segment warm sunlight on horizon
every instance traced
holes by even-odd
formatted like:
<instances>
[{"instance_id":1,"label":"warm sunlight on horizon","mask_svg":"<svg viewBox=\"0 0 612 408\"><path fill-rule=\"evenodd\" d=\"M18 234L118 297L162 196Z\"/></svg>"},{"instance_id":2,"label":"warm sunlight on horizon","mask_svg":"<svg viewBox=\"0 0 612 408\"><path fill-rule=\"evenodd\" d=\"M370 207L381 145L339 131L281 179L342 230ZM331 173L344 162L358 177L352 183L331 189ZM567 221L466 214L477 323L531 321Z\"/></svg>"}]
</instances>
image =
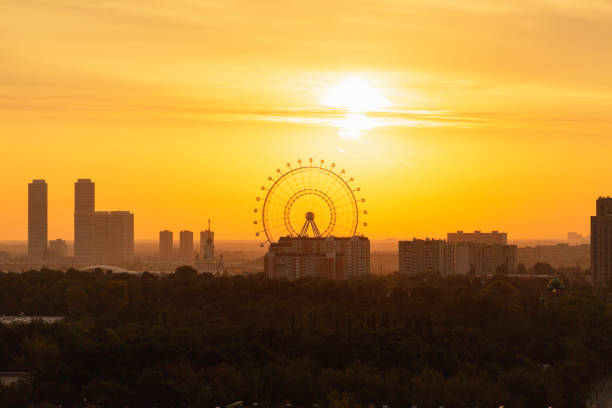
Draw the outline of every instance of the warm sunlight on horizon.
<instances>
[{"instance_id":1,"label":"warm sunlight on horizon","mask_svg":"<svg viewBox=\"0 0 612 408\"><path fill-rule=\"evenodd\" d=\"M49 185L49 238L73 238L73 182L78 178L92 178L96 183L97 205L103 209L127 209L135 212L136 238L154 238L161 228L199 230L211 216L220 239L255 239L250 208L260 185L283 163L312 157L338 163L357 180L369 202L369 234L373 239L438 236L454 230L502 230L517 238L563 237L568 230L587 234L595 197L612 193L606 170L612 141L609 108L612 102L612 57L603 38L612 35L612 11L597 1L497 2L470 1L355 2L349 7L327 2L279 4L272 1L193 2L185 0L150 5L145 2L96 1L20 2L4 1L2 48L3 62L0 66L0 128L4 154L0 166L3 192L0 216L0 240L27 238L26 185L34 178L45 178Z\"/></svg>"}]
</instances>

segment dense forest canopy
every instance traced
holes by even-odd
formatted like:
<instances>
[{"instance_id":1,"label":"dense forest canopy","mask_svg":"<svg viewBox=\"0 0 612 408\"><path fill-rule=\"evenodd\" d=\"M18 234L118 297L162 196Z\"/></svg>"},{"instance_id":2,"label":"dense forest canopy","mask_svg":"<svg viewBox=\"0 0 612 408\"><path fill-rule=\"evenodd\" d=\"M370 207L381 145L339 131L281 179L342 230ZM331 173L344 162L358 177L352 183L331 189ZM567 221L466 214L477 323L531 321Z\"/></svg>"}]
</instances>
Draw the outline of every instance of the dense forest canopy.
<instances>
[{"instance_id":1,"label":"dense forest canopy","mask_svg":"<svg viewBox=\"0 0 612 408\"><path fill-rule=\"evenodd\" d=\"M47 402L68 407L83 401L107 407L212 407L240 400L261 405L290 402L295 407L349 407L387 404L391 407L475 407L578 407L584 405L594 385L608 374L612 353L612 315L607 293L597 293L581 278L562 277L564 288L552 294L548 280L497 276L487 279L459 276L441 277L437 274L374 276L345 281L304 278L296 281L270 280L261 275L225 277L198 274L184 266L174 274L159 276L148 273L139 275L46 270L21 273L0 273L0 314L67 315L61 322L0 325L0 371L32 371L32 381L0 389L0 406L20 407Z\"/></svg>"}]
</instances>

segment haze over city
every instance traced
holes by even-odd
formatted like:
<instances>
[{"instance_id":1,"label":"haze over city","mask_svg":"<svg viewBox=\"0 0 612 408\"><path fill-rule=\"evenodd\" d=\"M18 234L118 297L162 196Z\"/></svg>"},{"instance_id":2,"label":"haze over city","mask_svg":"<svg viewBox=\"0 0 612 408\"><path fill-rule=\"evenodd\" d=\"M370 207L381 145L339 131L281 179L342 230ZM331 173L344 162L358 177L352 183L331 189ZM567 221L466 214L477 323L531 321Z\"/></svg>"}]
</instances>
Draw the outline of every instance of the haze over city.
<instances>
[{"instance_id":1,"label":"haze over city","mask_svg":"<svg viewBox=\"0 0 612 408\"><path fill-rule=\"evenodd\" d=\"M152 8L146 3L61 1L51 2L4 2L1 20L3 31L0 92L5 96L0 112L4 158L0 164L2 194L0 240L26 240L25 183L43 177L49 184L49 237L72 236L72 184L76 178L93 178L99 185L97 200L102 208L129 209L137 214L136 239L154 239L160 227L200 229L210 215L224 239L253 239L250 217L258 186L286 161L313 157L338 162L363 186L370 213L368 235L374 239L438 236L452 230L501 229L516 238L562 238L568 230L588 234L587 214L592 212L594 199L610 187L605 170L611 145L609 111L612 86L609 74L612 58L608 52L612 11L604 1L487 2L479 1L352 2L350 7L319 2L291 3L277 8L277 2L171 2Z\"/></svg>"}]
</instances>

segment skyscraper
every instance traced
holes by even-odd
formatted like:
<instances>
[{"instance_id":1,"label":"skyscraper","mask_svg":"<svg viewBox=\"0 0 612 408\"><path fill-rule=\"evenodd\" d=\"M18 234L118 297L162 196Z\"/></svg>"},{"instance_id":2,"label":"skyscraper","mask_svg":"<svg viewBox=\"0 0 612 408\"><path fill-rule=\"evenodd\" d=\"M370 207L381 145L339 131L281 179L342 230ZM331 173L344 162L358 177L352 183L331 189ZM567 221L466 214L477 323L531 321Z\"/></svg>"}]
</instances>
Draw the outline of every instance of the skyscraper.
<instances>
[{"instance_id":1,"label":"skyscraper","mask_svg":"<svg viewBox=\"0 0 612 408\"><path fill-rule=\"evenodd\" d=\"M133 260L134 254L134 214L128 211L110 211L108 217L109 217L108 226L108 242L109 260L112 262L128 262Z\"/></svg>"},{"instance_id":2,"label":"skyscraper","mask_svg":"<svg viewBox=\"0 0 612 408\"><path fill-rule=\"evenodd\" d=\"M96 263L115 263L128 262L132 260L134 252L134 215L128 211L96 211L94 217L95 221L94 248L94 258Z\"/></svg>"},{"instance_id":3,"label":"skyscraper","mask_svg":"<svg viewBox=\"0 0 612 408\"><path fill-rule=\"evenodd\" d=\"M596 204L596 215L591 217L591 261L592 281L594 285L601 286L608 286L612 278L612 197L598 197Z\"/></svg>"},{"instance_id":4,"label":"skyscraper","mask_svg":"<svg viewBox=\"0 0 612 408\"><path fill-rule=\"evenodd\" d=\"M194 255L193 232L185 230L180 232L180 242L179 255L182 261L193 261Z\"/></svg>"},{"instance_id":5,"label":"skyscraper","mask_svg":"<svg viewBox=\"0 0 612 408\"><path fill-rule=\"evenodd\" d=\"M47 249L47 184L45 180L37 179L28 184L28 255L31 260L43 260Z\"/></svg>"},{"instance_id":6,"label":"skyscraper","mask_svg":"<svg viewBox=\"0 0 612 408\"><path fill-rule=\"evenodd\" d=\"M200 259L205 260L214 260L214 232L210 228L210 220L208 220L208 229L204 231L201 231L200 236Z\"/></svg>"},{"instance_id":7,"label":"skyscraper","mask_svg":"<svg viewBox=\"0 0 612 408\"><path fill-rule=\"evenodd\" d=\"M159 232L159 257L163 260L168 261L172 259L173 249L173 231L164 230Z\"/></svg>"},{"instance_id":8,"label":"skyscraper","mask_svg":"<svg viewBox=\"0 0 612 408\"><path fill-rule=\"evenodd\" d=\"M74 225L74 251L76 260L80 262L89 262L95 258L95 222L94 218L95 208L95 184L89 179L79 179L75 184L75 202Z\"/></svg>"}]
</instances>

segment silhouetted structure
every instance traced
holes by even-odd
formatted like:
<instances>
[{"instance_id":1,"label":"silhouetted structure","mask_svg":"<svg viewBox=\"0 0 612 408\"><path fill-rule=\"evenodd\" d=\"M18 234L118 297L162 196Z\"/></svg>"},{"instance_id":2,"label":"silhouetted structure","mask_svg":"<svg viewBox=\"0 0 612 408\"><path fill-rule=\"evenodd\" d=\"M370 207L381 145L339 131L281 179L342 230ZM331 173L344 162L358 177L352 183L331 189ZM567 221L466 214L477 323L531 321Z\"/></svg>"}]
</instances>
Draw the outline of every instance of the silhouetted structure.
<instances>
[{"instance_id":1,"label":"silhouetted structure","mask_svg":"<svg viewBox=\"0 0 612 408\"><path fill-rule=\"evenodd\" d=\"M501 233L497 231L493 231L489 233L483 233L480 231L475 231L472 233L467 233L462 231L458 231L455 233L447 233L447 243L476 243L492 245L507 245L507 233Z\"/></svg>"},{"instance_id":2,"label":"silhouetted structure","mask_svg":"<svg viewBox=\"0 0 612 408\"><path fill-rule=\"evenodd\" d=\"M194 257L194 252L193 233L192 231L184 230L180 231L180 235L179 254L180 259L184 261L192 261Z\"/></svg>"},{"instance_id":3,"label":"silhouetted structure","mask_svg":"<svg viewBox=\"0 0 612 408\"><path fill-rule=\"evenodd\" d=\"M45 256L47 248L47 183L41 179L37 179L28 184L28 257L32 260L43 260Z\"/></svg>"},{"instance_id":4,"label":"silhouetted structure","mask_svg":"<svg viewBox=\"0 0 612 408\"><path fill-rule=\"evenodd\" d=\"M164 230L159 232L159 257L161 260L168 261L172 260L173 256L173 231Z\"/></svg>"},{"instance_id":5,"label":"silhouetted structure","mask_svg":"<svg viewBox=\"0 0 612 408\"><path fill-rule=\"evenodd\" d=\"M612 269L612 197L598 197L596 204L596 215L591 217L591 263L592 281L594 285L603 286L607 286L610 284Z\"/></svg>"},{"instance_id":6,"label":"silhouetted structure","mask_svg":"<svg viewBox=\"0 0 612 408\"><path fill-rule=\"evenodd\" d=\"M347 237L339 237L329 236L327 237L281 237L277 243L271 243L268 252L265 257L265 273L268 278L286 278L291 280L306 276L313 276L324 277L337 280L361 276L370 273L370 242L368 238L359 236Z\"/></svg>"},{"instance_id":7,"label":"silhouetted structure","mask_svg":"<svg viewBox=\"0 0 612 408\"><path fill-rule=\"evenodd\" d=\"M586 269L590 266L590 244L575 245L571 245L564 243L553 245L541 245L518 248L517 253L519 263L523 263L526 267L530 267L539 262L549 264L556 268L561 267L573 267L577 266Z\"/></svg>"},{"instance_id":8,"label":"silhouetted structure","mask_svg":"<svg viewBox=\"0 0 612 408\"><path fill-rule=\"evenodd\" d=\"M411 274L419 273L427 271L444 273L444 253L446 245L444 240L428 239L424 240L418 239L414 239L411 241L399 241L399 272Z\"/></svg>"},{"instance_id":9,"label":"silhouetted structure","mask_svg":"<svg viewBox=\"0 0 612 408\"><path fill-rule=\"evenodd\" d=\"M590 236L584 236L576 232L568 232L567 236L568 244L571 245L579 245L590 244Z\"/></svg>"},{"instance_id":10,"label":"silhouetted structure","mask_svg":"<svg viewBox=\"0 0 612 408\"><path fill-rule=\"evenodd\" d=\"M200 259L205 260L214 260L214 232L210 228L210 219L208 222L208 229L204 231L201 231L200 236Z\"/></svg>"},{"instance_id":11,"label":"silhouetted structure","mask_svg":"<svg viewBox=\"0 0 612 408\"><path fill-rule=\"evenodd\" d=\"M428 239L424 240L414 239L410 241L399 241L399 272L410 274L426 272L438 272L445 275L472 273L478 275L488 275L496 273L499 267L503 267L509 273L515 273L517 265L517 247L513 245L493 245L471 242L447 242L443 240Z\"/></svg>"},{"instance_id":12,"label":"silhouetted structure","mask_svg":"<svg viewBox=\"0 0 612 408\"><path fill-rule=\"evenodd\" d=\"M95 184L89 179L79 179L75 184L75 202L74 225L74 254L77 262L91 262L96 255L95 214Z\"/></svg>"},{"instance_id":13,"label":"silhouetted structure","mask_svg":"<svg viewBox=\"0 0 612 408\"><path fill-rule=\"evenodd\" d=\"M97 211L95 214L95 228L94 257L96 262L101 263L107 263L128 262L133 259L134 249L134 215L128 211Z\"/></svg>"},{"instance_id":14,"label":"silhouetted structure","mask_svg":"<svg viewBox=\"0 0 612 408\"><path fill-rule=\"evenodd\" d=\"M59 259L66 258L68 254L68 247L66 241L62 239L57 239L49 241L49 252L52 253L55 259Z\"/></svg>"},{"instance_id":15,"label":"silhouetted structure","mask_svg":"<svg viewBox=\"0 0 612 408\"><path fill-rule=\"evenodd\" d=\"M206 273L220 274L224 272L224 265L222 256L217 259L215 258L214 249L214 233L211 229L210 224L210 218L208 221L208 229L200 232L200 253L194 264L195 269L199 272Z\"/></svg>"}]
</instances>

